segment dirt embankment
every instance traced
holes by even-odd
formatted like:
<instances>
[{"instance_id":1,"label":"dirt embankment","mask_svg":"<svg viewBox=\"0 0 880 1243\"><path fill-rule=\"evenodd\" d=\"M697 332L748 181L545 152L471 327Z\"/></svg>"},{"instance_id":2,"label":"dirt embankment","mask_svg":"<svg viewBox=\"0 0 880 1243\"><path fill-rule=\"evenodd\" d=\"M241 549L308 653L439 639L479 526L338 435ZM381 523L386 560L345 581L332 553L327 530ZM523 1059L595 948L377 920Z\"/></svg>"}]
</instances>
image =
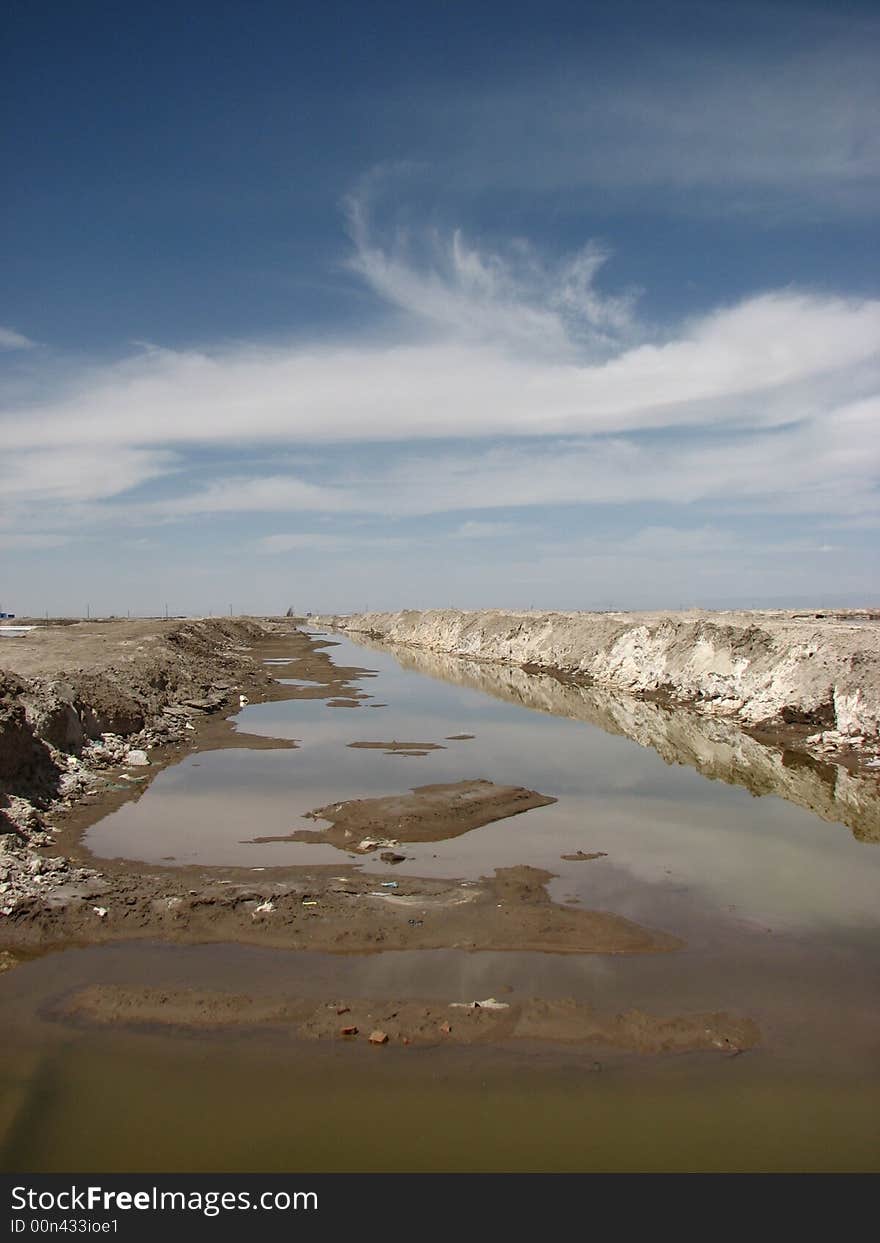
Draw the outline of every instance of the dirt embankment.
<instances>
[{"instance_id":1,"label":"dirt embankment","mask_svg":"<svg viewBox=\"0 0 880 1243\"><path fill-rule=\"evenodd\" d=\"M871 767L880 755L880 621L865 612L796 614L779 612L589 613L429 610L319 618L321 624L390 643L561 675L580 683L685 705L711 716L731 719L765 737L818 756Z\"/></svg>"},{"instance_id":2,"label":"dirt embankment","mask_svg":"<svg viewBox=\"0 0 880 1243\"><path fill-rule=\"evenodd\" d=\"M64 811L107 795L106 773L114 773L116 791L136 788L157 763L166 763L191 748L198 723L234 712L249 695L266 695L275 683L263 665L252 658L253 646L271 635L269 626L244 619L205 619L181 623L149 620L43 625L16 638L2 639L0 679L0 912L19 899L95 873L48 851L54 840L48 829L47 812Z\"/></svg>"},{"instance_id":3,"label":"dirt embankment","mask_svg":"<svg viewBox=\"0 0 880 1243\"><path fill-rule=\"evenodd\" d=\"M528 672L517 666L446 655L418 648L392 645L361 638L365 645L392 651L402 667L465 686L530 709L585 722L654 750L669 765L689 765L707 778L745 787L755 796L774 795L805 808L824 819L845 824L860 841L880 842L880 772L836 754L834 760L810 753L776 734L777 745L769 745L733 719L701 713L655 698L642 698L596 685L587 686L554 673Z\"/></svg>"}]
</instances>

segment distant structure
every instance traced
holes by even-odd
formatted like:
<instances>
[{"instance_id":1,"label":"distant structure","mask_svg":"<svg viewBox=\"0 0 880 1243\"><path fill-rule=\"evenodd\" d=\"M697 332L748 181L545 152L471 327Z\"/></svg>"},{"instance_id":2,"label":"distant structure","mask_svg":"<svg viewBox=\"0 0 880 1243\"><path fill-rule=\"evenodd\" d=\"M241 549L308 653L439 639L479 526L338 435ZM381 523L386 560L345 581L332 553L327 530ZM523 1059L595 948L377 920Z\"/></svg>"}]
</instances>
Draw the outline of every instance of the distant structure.
<instances>
[{"instance_id":1,"label":"distant structure","mask_svg":"<svg viewBox=\"0 0 880 1243\"><path fill-rule=\"evenodd\" d=\"M0 612L0 619L15 619L15 613L5 612Z\"/></svg>"},{"instance_id":2,"label":"distant structure","mask_svg":"<svg viewBox=\"0 0 880 1243\"><path fill-rule=\"evenodd\" d=\"M291 607L289 607L286 613L286 617L291 618L296 616L295 610Z\"/></svg>"}]
</instances>

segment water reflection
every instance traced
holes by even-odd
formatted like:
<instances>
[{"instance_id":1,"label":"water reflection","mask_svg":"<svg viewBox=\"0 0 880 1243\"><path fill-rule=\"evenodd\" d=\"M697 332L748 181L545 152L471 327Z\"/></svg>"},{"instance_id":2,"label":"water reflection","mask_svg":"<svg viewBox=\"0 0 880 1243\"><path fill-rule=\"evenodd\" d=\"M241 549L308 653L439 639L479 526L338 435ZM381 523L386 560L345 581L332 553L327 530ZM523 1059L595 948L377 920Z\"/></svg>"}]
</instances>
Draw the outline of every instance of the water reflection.
<instances>
[{"instance_id":1,"label":"water reflection","mask_svg":"<svg viewBox=\"0 0 880 1243\"><path fill-rule=\"evenodd\" d=\"M314 696L249 706L235 719L244 733L301 740L297 750L224 750L200 755L161 772L145 793L89 829L85 842L96 855L165 863L255 867L338 864L349 856L327 842L279 840L315 824L302 816L316 808L347 800L399 794L417 786L483 779L506 785L524 785L559 801L446 840L407 844L406 862L395 867L372 854L356 859L369 872L471 880L500 867L526 863L557 875L550 893L681 935L720 943L734 924L793 930L875 929L880 922L880 852L870 847L866 830L877 804L858 803L860 838L842 832L810 811L841 819L847 811L835 778L836 798L810 770L787 767L783 758L724 723L571 686L513 669L372 648L367 662L362 648L343 638L333 658L345 665L371 664L378 675L369 685L390 706L381 713L340 711ZM443 744L422 756L351 745L395 739ZM578 851L605 854L587 863L564 859ZM785 796L755 798L751 791Z\"/></svg>"},{"instance_id":2,"label":"water reflection","mask_svg":"<svg viewBox=\"0 0 880 1243\"><path fill-rule=\"evenodd\" d=\"M391 651L403 668L471 688L530 709L585 722L654 749L668 765L688 765L707 778L741 786L756 796L777 795L830 821L845 823L862 842L880 842L880 791L875 777L853 773L843 767L814 759L804 753L768 747L746 734L734 722L627 696L620 692L562 682L549 674L527 672L518 667L461 658L402 646L380 645L359 637L358 642L373 650Z\"/></svg>"}]
</instances>

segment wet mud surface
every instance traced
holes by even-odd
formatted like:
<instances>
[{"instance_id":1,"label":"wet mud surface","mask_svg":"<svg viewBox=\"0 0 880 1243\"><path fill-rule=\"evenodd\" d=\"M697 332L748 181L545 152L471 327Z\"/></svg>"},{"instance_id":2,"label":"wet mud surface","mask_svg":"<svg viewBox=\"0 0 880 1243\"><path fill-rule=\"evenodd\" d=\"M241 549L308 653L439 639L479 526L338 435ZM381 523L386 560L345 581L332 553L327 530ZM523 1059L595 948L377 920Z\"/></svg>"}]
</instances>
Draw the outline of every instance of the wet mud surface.
<instances>
[{"instance_id":1,"label":"wet mud surface","mask_svg":"<svg viewBox=\"0 0 880 1243\"><path fill-rule=\"evenodd\" d=\"M555 799L521 787L498 786L488 781L464 781L456 783L419 786L405 794L331 804L308 813L310 818L329 821L332 828L319 832L299 831L288 839L301 841L320 840L329 842L340 849L363 853L374 850L382 837L395 839L384 843L390 846L405 843L447 840L490 823L523 813L531 809L554 804Z\"/></svg>"},{"instance_id":2,"label":"wet mud surface","mask_svg":"<svg viewBox=\"0 0 880 1243\"><path fill-rule=\"evenodd\" d=\"M756 1046L760 1034L753 1022L722 1013L659 1016L634 1010L614 1015L599 1015L590 1006L570 1000L509 1001L490 998L439 1005L431 999L395 999L353 998L315 1004L315 999L286 996L257 996L190 989L178 990L94 985L71 994L56 1007L53 1017L91 1023L207 1029L269 1025L279 1026L300 1039L411 1045L506 1043L513 1041L558 1042L602 1050L621 1049L646 1055L711 1050L734 1056Z\"/></svg>"},{"instance_id":3,"label":"wet mud surface","mask_svg":"<svg viewBox=\"0 0 880 1243\"><path fill-rule=\"evenodd\" d=\"M210 1168L242 1168L245 1133L252 1150L255 1124L274 1139L254 1169L283 1158L299 1168L566 1168L874 1168L880 1143L875 1039L878 999L870 984L870 944L880 913L872 898L870 807L859 801L856 837L779 800L761 801L750 838L750 806L692 773L696 831L657 774L642 789L633 764L603 764L602 738L629 732L673 765L689 764L719 776L725 755L754 772L759 742L734 755L729 732L689 731L657 703L633 705L519 671L502 677L466 662L443 670L444 684L491 696L596 724L592 801L577 802L572 775L580 762L562 732L549 734L543 773L521 753L507 716L439 716L434 732L398 702L347 645L282 627L250 637L227 678L204 664L200 677L228 683L218 704L193 690L162 703L168 733L141 736L149 764L81 755L88 778L46 808L29 850L41 863L0 921L0 963L13 1052L3 1072L2 1167L63 1168L76 1152L80 1168L111 1168L115 1155L95 1122L84 1147L70 1093L87 1093L109 1130L119 1096L153 1140L163 1168L187 1168L174 1137L200 1144ZM182 806L226 772L217 803L179 823L210 838L241 778L255 798L235 845L249 866L98 855L90 846L127 838L95 835L131 810L146 846L165 820L161 791L180 775ZM292 798L277 833L257 792L278 760L278 791L313 770L323 719L331 745L351 756L368 797L353 797L331 761L323 797ZM345 1142L352 1116L372 1121L388 1112L438 1137L419 1157L384 1133L369 1152ZM211 1097L220 1076L227 1088L226 1117L242 1116L214 1151ZM614 784L632 797L645 828L635 839L613 798ZM273 1131L281 1082L296 1096L296 1119ZM366 709L388 703L394 715L365 729ZM665 1148L639 1141L655 1125L674 1137ZM327 717L272 716L301 702ZM824 1119L822 1135L806 1143L805 1119ZM807 870L796 832L817 844ZM482 1091L492 1102L492 1126L481 1130ZM100 1076L116 1085L102 1114ZM513 1130L538 1146L511 1149ZM671 758L680 731L684 760ZM268 956L259 973L247 955Z\"/></svg>"}]
</instances>

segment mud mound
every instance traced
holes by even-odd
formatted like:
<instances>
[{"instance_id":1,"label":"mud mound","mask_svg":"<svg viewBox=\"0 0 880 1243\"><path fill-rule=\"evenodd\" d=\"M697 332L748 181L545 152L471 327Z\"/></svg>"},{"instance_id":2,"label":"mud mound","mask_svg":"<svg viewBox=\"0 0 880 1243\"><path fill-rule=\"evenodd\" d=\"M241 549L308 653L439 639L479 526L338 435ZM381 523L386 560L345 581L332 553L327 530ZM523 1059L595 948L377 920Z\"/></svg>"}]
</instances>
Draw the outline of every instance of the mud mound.
<instances>
[{"instance_id":1,"label":"mud mound","mask_svg":"<svg viewBox=\"0 0 880 1243\"><path fill-rule=\"evenodd\" d=\"M326 842L340 849L356 853L369 853L388 840L410 842L438 841L455 837L492 822L520 814L531 809L556 803L556 799L521 787L499 786L484 780L416 787L406 794L331 804L308 813L309 818L329 821L332 827L323 831L298 830L285 837L259 837L252 839L258 843L277 841Z\"/></svg>"},{"instance_id":2,"label":"mud mound","mask_svg":"<svg viewBox=\"0 0 880 1243\"><path fill-rule=\"evenodd\" d=\"M367 1041L377 1045L498 1044L521 1040L539 1043L563 1043L599 1049L620 1049L646 1055L708 1050L731 1056L754 1047L761 1037L752 1020L722 1012L661 1016L633 1010L607 1016L595 1012L592 1007L572 1000L500 1002L491 997L482 1001L439 1003L435 1001L358 999L322 1002L300 997L274 996L263 997L190 989L129 988L95 984L72 995L56 1008L55 1017L103 1024L125 1024L204 1028L237 1026L284 1025L301 1038L357 1043Z\"/></svg>"}]
</instances>

